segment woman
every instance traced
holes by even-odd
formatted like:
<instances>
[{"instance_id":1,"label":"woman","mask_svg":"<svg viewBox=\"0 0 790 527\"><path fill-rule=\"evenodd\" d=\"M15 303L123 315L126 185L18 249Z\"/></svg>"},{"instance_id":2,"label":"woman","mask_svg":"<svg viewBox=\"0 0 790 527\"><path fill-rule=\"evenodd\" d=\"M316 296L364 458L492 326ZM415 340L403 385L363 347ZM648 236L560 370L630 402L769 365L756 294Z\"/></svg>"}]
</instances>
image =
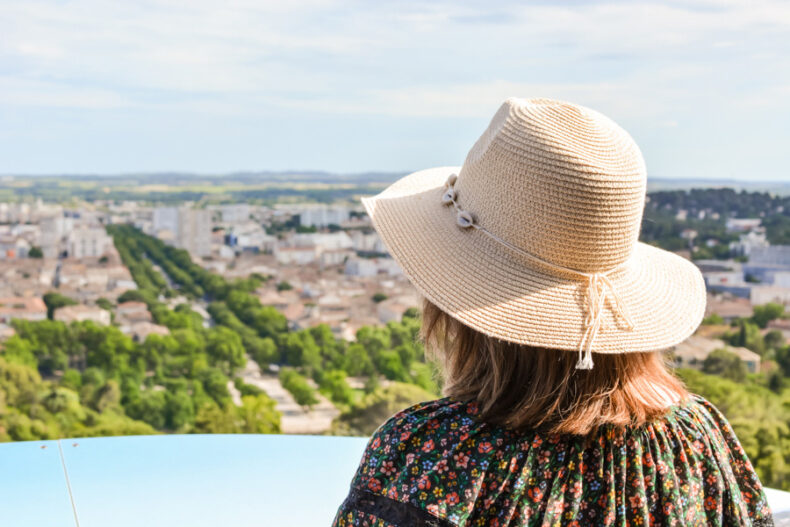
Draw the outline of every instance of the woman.
<instances>
[{"instance_id":1,"label":"woman","mask_svg":"<svg viewBox=\"0 0 790 527\"><path fill-rule=\"evenodd\" d=\"M423 330L426 345L444 359L446 398L410 407L390 419L371 438L347 498L336 516L335 526L774 525L761 484L727 421L710 403L689 393L665 367L660 353L689 337L700 323L706 302L704 280L695 266L677 255L637 242L646 192L646 172L642 155L631 137L611 120L590 109L560 101L508 99L460 167L437 168L410 174L365 203L374 225L410 280L424 297Z\"/></svg>"}]
</instances>

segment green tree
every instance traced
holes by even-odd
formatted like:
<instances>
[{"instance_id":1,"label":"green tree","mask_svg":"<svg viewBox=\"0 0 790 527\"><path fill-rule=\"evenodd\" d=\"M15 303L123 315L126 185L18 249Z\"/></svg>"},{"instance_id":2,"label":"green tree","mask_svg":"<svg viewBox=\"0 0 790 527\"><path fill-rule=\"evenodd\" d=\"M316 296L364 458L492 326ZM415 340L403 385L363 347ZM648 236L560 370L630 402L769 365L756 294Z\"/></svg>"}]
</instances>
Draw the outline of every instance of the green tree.
<instances>
[{"instance_id":1,"label":"green tree","mask_svg":"<svg viewBox=\"0 0 790 527\"><path fill-rule=\"evenodd\" d=\"M8 362L12 362L22 364L31 368L37 368L38 362L33 350L33 345L29 340L22 338L18 335L13 335L3 343L2 351L2 355Z\"/></svg>"},{"instance_id":2,"label":"green tree","mask_svg":"<svg viewBox=\"0 0 790 527\"><path fill-rule=\"evenodd\" d=\"M385 294L381 292L378 292L373 295L372 299L374 303L379 303L385 300L389 297Z\"/></svg>"},{"instance_id":3,"label":"green tree","mask_svg":"<svg viewBox=\"0 0 790 527\"><path fill-rule=\"evenodd\" d=\"M165 427L167 416L166 410L167 400L165 392L157 390L146 390L141 393L139 398L126 405L126 411L129 416L135 419L143 421L147 423L156 429L162 429Z\"/></svg>"},{"instance_id":4,"label":"green tree","mask_svg":"<svg viewBox=\"0 0 790 527\"><path fill-rule=\"evenodd\" d=\"M725 349L717 349L710 353L703 362L702 371L709 374L718 375L741 383L746 377L747 373L747 368L738 356L730 351Z\"/></svg>"},{"instance_id":5,"label":"green tree","mask_svg":"<svg viewBox=\"0 0 790 527\"><path fill-rule=\"evenodd\" d=\"M47 316L51 321L53 318L54 312L57 308L79 304L76 300L56 292L49 292L43 295L43 300L47 308Z\"/></svg>"},{"instance_id":6,"label":"green tree","mask_svg":"<svg viewBox=\"0 0 790 527\"><path fill-rule=\"evenodd\" d=\"M781 331L777 330L771 330L766 333L763 338L764 342L766 348L776 350L786 345L787 340L784 336Z\"/></svg>"},{"instance_id":7,"label":"green tree","mask_svg":"<svg viewBox=\"0 0 790 527\"><path fill-rule=\"evenodd\" d=\"M228 379L221 371L215 368L209 368L200 372L199 377L206 394L211 397L214 401L223 406L230 402L230 395L227 387Z\"/></svg>"},{"instance_id":8,"label":"green tree","mask_svg":"<svg viewBox=\"0 0 790 527\"><path fill-rule=\"evenodd\" d=\"M231 404L225 404L221 406L213 402L207 402L200 407L196 415L194 429L195 433L238 433L239 429L239 422L236 410Z\"/></svg>"},{"instance_id":9,"label":"green tree","mask_svg":"<svg viewBox=\"0 0 790 527\"><path fill-rule=\"evenodd\" d=\"M725 323L724 319L719 315L713 312L712 314L704 318L702 322L703 325L721 325Z\"/></svg>"},{"instance_id":10,"label":"green tree","mask_svg":"<svg viewBox=\"0 0 790 527\"><path fill-rule=\"evenodd\" d=\"M407 372L397 351L391 350L381 351L376 360L376 364L378 371L382 373L387 379L398 381L407 382L410 380Z\"/></svg>"},{"instance_id":11,"label":"green tree","mask_svg":"<svg viewBox=\"0 0 790 527\"><path fill-rule=\"evenodd\" d=\"M183 430L194 423L195 419L195 412L194 403L188 392L184 389L174 391L169 391L166 393L165 410L165 420L167 428L174 430Z\"/></svg>"},{"instance_id":12,"label":"green tree","mask_svg":"<svg viewBox=\"0 0 790 527\"><path fill-rule=\"evenodd\" d=\"M303 406L312 406L318 403L315 391L309 384L306 378L294 370L287 368L283 368L280 372L279 378L283 387L292 394L297 403Z\"/></svg>"},{"instance_id":13,"label":"green tree","mask_svg":"<svg viewBox=\"0 0 790 527\"><path fill-rule=\"evenodd\" d=\"M350 408L342 413L334 422L331 431L333 435L355 435L368 436L374 432L380 425L397 412L416 403L432 400L436 396L414 385L393 382L387 388L380 388L362 398Z\"/></svg>"},{"instance_id":14,"label":"green tree","mask_svg":"<svg viewBox=\"0 0 790 527\"><path fill-rule=\"evenodd\" d=\"M232 375L234 371L242 367L246 364L246 356L242 341L238 334L228 328L222 326L218 326L209 331L206 341L206 351L210 359L211 364L217 366L227 375Z\"/></svg>"},{"instance_id":15,"label":"green tree","mask_svg":"<svg viewBox=\"0 0 790 527\"><path fill-rule=\"evenodd\" d=\"M319 386L322 392L334 403L342 405L349 405L353 400L353 392L346 380L346 375L344 371L340 370L331 370L324 373L322 380Z\"/></svg>"},{"instance_id":16,"label":"green tree","mask_svg":"<svg viewBox=\"0 0 790 527\"><path fill-rule=\"evenodd\" d=\"M351 343L347 349L346 358L344 369L349 375L353 376L372 375L376 373L375 367L367 351L363 345L359 343Z\"/></svg>"},{"instance_id":17,"label":"green tree","mask_svg":"<svg viewBox=\"0 0 790 527\"><path fill-rule=\"evenodd\" d=\"M777 303L769 303L762 305L754 306L751 320L761 328L765 328L770 321L780 318L784 313L784 306Z\"/></svg>"},{"instance_id":18,"label":"green tree","mask_svg":"<svg viewBox=\"0 0 790 527\"><path fill-rule=\"evenodd\" d=\"M101 308L106 310L112 312L114 307L112 303L107 299L102 297L96 300L96 305Z\"/></svg>"},{"instance_id":19,"label":"green tree","mask_svg":"<svg viewBox=\"0 0 790 527\"><path fill-rule=\"evenodd\" d=\"M739 329L734 333L729 334L724 338L733 346L745 347L761 355L766 352L764 339L758 325L746 320L741 320L739 324Z\"/></svg>"},{"instance_id":20,"label":"green tree","mask_svg":"<svg viewBox=\"0 0 790 527\"><path fill-rule=\"evenodd\" d=\"M39 259L43 258L43 253L40 247L36 246L32 246L28 252L28 257L31 258Z\"/></svg>"},{"instance_id":21,"label":"green tree","mask_svg":"<svg viewBox=\"0 0 790 527\"><path fill-rule=\"evenodd\" d=\"M242 397L242 405L237 409L241 422L241 424L239 432L244 433L269 434L275 434L280 432L280 414L275 409L275 402L270 398L263 394L258 395L246 395Z\"/></svg>"}]
</instances>

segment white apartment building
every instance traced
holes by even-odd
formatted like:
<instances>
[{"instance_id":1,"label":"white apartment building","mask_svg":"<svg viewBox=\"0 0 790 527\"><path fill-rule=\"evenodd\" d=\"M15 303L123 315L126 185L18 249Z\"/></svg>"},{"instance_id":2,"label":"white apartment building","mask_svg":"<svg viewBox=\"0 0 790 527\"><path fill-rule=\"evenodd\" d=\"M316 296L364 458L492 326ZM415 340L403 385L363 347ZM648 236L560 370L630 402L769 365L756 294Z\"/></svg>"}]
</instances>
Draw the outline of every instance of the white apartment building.
<instances>
[{"instance_id":1,"label":"white apartment building","mask_svg":"<svg viewBox=\"0 0 790 527\"><path fill-rule=\"evenodd\" d=\"M62 211L43 217L40 222L41 235L40 236L40 247L45 258L54 258L58 257L64 248L63 243L65 236L74 229L74 217L65 217Z\"/></svg>"},{"instance_id":2,"label":"white apartment building","mask_svg":"<svg viewBox=\"0 0 790 527\"><path fill-rule=\"evenodd\" d=\"M247 203L240 203L238 204L223 205L219 207L222 223L235 224L247 222L250 218L251 208Z\"/></svg>"},{"instance_id":3,"label":"white apartment building","mask_svg":"<svg viewBox=\"0 0 790 527\"><path fill-rule=\"evenodd\" d=\"M210 211L201 209L194 209L186 207L178 208L178 230L175 238L177 247L187 250L190 254L202 257L209 256L211 252L211 218Z\"/></svg>"},{"instance_id":4,"label":"white apartment building","mask_svg":"<svg viewBox=\"0 0 790 527\"><path fill-rule=\"evenodd\" d=\"M153 213L152 229L154 234L161 239L179 248L185 249L193 255L203 257L210 255L211 251L211 212L204 209L196 209L185 206L180 208L170 207L160 207L155 209Z\"/></svg>"},{"instance_id":5,"label":"white apartment building","mask_svg":"<svg viewBox=\"0 0 790 527\"><path fill-rule=\"evenodd\" d=\"M361 252L388 253L386 247L378 234L374 232L366 233L357 230L349 232L349 235L352 241L352 247L356 252Z\"/></svg>"},{"instance_id":6,"label":"white apartment building","mask_svg":"<svg viewBox=\"0 0 790 527\"><path fill-rule=\"evenodd\" d=\"M402 271L396 262L390 258L376 258L372 259L360 258L351 258L346 261L345 270L345 274L350 276L369 277L375 276L381 274L392 276L401 275Z\"/></svg>"},{"instance_id":7,"label":"white apartment building","mask_svg":"<svg viewBox=\"0 0 790 527\"><path fill-rule=\"evenodd\" d=\"M738 242L730 242L730 249L735 253L741 255L749 256L754 249L760 249L768 247L770 245L766 238L764 231L754 230L745 234L741 234Z\"/></svg>"},{"instance_id":8,"label":"white apartment building","mask_svg":"<svg viewBox=\"0 0 790 527\"><path fill-rule=\"evenodd\" d=\"M352 241L347 233L341 231L333 233L303 233L293 235L289 241L289 244L296 247L304 247L313 246L317 247L319 251L331 250L350 249L353 247Z\"/></svg>"},{"instance_id":9,"label":"white apartment building","mask_svg":"<svg viewBox=\"0 0 790 527\"><path fill-rule=\"evenodd\" d=\"M97 258L103 256L113 245L112 239L103 227L96 226L90 227L80 227L73 230L67 235L66 244L66 250L70 258Z\"/></svg>"},{"instance_id":10,"label":"white apartment building","mask_svg":"<svg viewBox=\"0 0 790 527\"><path fill-rule=\"evenodd\" d=\"M349 220L350 216L350 211L347 207L329 206L314 206L301 209L298 213L301 226L327 227L329 225L339 225Z\"/></svg>"},{"instance_id":11,"label":"white apartment building","mask_svg":"<svg viewBox=\"0 0 790 527\"><path fill-rule=\"evenodd\" d=\"M757 228L761 225L761 218L728 218L726 221L726 230L729 232L747 232Z\"/></svg>"},{"instance_id":12,"label":"white apartment building","mask_svg":"<svg viewBox=\"0 0 790 527\"><path fill-rule=\"evenodd\" d=\"M178 208L174 207L159 207L153 210L152 224L153 234L158 237L164 231L169 232L174 239L177 235L178 229Z\"/></svg>"},{"instance_id":13,"label":"white apartment building","mask_svg":"<svg viewBox=\"0 0 790 527\"><path fill-rule=\"evenodd\" d=\"M764 266L790 267L790 245L776 245L764 247L755 247L751 252L749 260L749 265Z\"/></svg>"}]
</instances>

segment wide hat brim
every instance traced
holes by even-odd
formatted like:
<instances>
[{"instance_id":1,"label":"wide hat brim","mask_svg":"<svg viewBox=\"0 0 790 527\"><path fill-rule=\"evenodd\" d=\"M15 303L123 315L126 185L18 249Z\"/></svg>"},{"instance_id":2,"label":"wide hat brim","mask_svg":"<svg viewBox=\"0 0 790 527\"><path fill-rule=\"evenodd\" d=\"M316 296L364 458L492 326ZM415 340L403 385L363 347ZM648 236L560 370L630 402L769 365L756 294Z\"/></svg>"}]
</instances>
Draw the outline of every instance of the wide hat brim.
<instances>
[{"instance_id":1,"label":"wide hat brim","mask_svg":"<svg viewBox=\"0 0 790 527\"><path fill-rule=\"evenodd\" d=\"M455 210L440 203L449 175L460 173L460 167L439 167L413 173L404 177L376 196L363 199L363 203L384 243L420 294L449 315L481 333L510 342L553 349L578 350L585 332L587 282L525 257L475 229L462 229L457 226ZM701 273L693 263L673 253L639 242L627 262L606 275L633 323L633 329L628 329L622 318L614 315L610 298L603 313L603 324L592 345L593 353L620 353L664 350L684 340L694 332L702 320L706 303L705 285Z\"/></svg>"}]
</instances>

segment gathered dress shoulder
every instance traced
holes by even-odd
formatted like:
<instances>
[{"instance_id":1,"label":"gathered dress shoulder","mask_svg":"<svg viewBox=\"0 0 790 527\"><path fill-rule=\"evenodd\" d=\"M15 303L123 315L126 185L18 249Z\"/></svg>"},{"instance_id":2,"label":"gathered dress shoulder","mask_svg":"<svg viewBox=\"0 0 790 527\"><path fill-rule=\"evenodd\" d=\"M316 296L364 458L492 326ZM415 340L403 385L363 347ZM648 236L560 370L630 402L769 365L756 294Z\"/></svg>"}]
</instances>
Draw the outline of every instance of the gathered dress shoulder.
<instances>
[{"instance_id":1,"label":"gathered dress shoulder","mask_svg":"<svg viewBox=\"0 0 790 527\"><path fill-rule=\"evenodd\" d=\"M671 407L663 418L635 428L602 427L588 437L517 431L480 421L477 404L448 398L422 403L396 414L377 430L367 446L348 495L335 517L333 527L590 526L773 526L771 514L761 483L727 420L710 402L694 395L684 403Z\"/></svg>"}]
</instances>

